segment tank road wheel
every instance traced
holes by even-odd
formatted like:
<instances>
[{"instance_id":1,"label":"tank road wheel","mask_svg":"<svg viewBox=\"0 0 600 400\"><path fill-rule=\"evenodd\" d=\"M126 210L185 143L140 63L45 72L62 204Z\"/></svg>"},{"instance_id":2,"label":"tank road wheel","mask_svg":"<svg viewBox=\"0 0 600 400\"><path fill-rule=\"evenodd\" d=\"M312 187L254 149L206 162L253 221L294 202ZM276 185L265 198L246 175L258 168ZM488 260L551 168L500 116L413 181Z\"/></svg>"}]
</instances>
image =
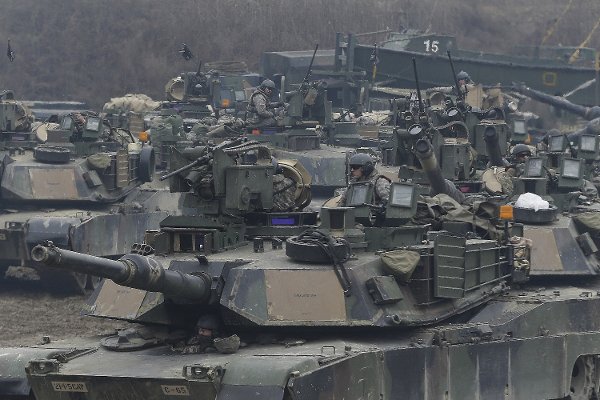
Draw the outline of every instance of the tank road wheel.
<instances>
[{"instance_id":1,"label":"tank road wheel","mask_svg":"<svg viewBox=\"0 0 600 400\"><path fill-rule=\"evenodd\" d=\"M598 385L596 356L586 355L584 356L580 356L576 361L571 374L570 393L569 400L584 400L597 399L597 391Z\"/></svg>"}]
</instances>

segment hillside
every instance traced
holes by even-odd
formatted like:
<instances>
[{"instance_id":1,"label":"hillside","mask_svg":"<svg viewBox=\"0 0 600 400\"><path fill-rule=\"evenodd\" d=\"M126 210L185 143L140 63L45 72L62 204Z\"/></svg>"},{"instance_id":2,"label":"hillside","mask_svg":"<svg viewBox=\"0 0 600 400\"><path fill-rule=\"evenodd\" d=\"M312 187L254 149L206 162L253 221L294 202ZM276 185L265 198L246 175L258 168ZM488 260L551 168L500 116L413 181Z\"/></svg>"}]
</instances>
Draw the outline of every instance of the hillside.
<instances>
[{"instance_id":1,"label":"hillside","mask_svg":"<svg viewBox=\"0 0 600 400\"><path fill-rule=\"evenodd\" d=\"M39 99L84 100L97 109L111 97L133 92L145 93L156 99L163 99L163 86L169 78L184 70L195 70L197 60L245 60L252 69L257 67L260 56L263 51L308 49L319 43L321 48L333 48L335 32L367 32L403 26L457 35L460 47L489 51L508 52L514 44L539 44L554 24L555 28L546 40L546 44L578 45L586 38L600 17L600 0L533 0L529 1L497 0L493 3L475 0L329 0L325 2L313 0L180 0L173 2L140 0L3 0L0 21L0 46L5 46L9 38L16 58L12 63L3 54L0 58L0 89L13 89L20 99ZM197 58L188 64L176 53L182 42L188 43ZM588 47L600 48L600 28L591 36Z\"/></svg>"}]
</instances>

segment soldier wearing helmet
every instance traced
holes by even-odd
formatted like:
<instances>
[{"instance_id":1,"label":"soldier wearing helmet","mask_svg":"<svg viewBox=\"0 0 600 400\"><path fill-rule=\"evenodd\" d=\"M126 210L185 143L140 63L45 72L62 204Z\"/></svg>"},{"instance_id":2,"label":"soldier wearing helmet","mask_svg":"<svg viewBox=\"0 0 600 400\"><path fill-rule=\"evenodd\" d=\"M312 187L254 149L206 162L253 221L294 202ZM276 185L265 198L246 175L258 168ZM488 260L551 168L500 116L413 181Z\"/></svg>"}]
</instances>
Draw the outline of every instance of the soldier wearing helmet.
<instances>
[{"instance_id":1,"label":"soldier wearing helmet","mask_svg":"<svg viewBox=\"0 0 600 400\"><path fill-rule=\"evenodd\" d=\"M470 91L475 89L476 85L472 80L467 72L461 70L460 72L456 74L456 81L458 85L458 89L462 95L466 95ZM437 92L445 94L451 94L458 95L456 86L448 86L446 87L436 87L427 89L426 92L427 94L431 95Z\"/></svg>"},{"instance_id":2,"label":"soldier wearing helmet","mask_svg":"<svg viewBox=\"0 0 600 400\"><path fill-rule=\"evenodd\" d=\"M387 177L380 175L375 167L376 162L369 154L361 153L357 153L352 156L349 161L350 173L350 183L365 182L370 182L374 186L375 204L386 204L389 199L390 180ZM346 191L341 196L338 202L339 205L345 205L346 197Z\"/></svg>"},{"instance_id":3,"label":"soldier wearing helmet","mask_svg":"<svg viewBox=\"0 0 600 400\"><path fill-rule=\"evenodd\" d=\"M511 176L516 177L520 176L524 173L525 165L526 161L532 156L532 148L525 144L521 143L514 146L511 151L511 165L506 168L506 173Z\"/></svg>"},{"instance_id":4,"label":"soldier wearing helmet","mask_svg":"<svg viewBox=\"0 0 600 400\"><path fill-rule=\"evenodd\" d=\"M515 145L511 151L511 155L512 157L513 163L518 164L526 162L532 155L531 148L525 144L521 143L516 145Z\"/></svg>"},{"instance_id":5,"label":"soldier wearing helmet","mask_svg":"<svg viewBox=\"0 0 600 400\"><path fill-rule=\"evenodd\" d=\"M457 75L456 77L459 83L459 84L463 84L472 83L471 79L468 73L464 71L461 70Z\"/></svg>"},{"instance_id":6,"label":"soldier wearing helmet","mask_svg":"<svg viewBox=\"0 0 600 400\"><path fill-rule=\"evenodd\" d=\"M270 99L276 88L274 82L269 79L265 79L250 97L247 112L246 121L249 125L257 127L272 126L278 125L276 118L278 114L274 107L278 104L276 103L271 103Z\"/></svg>"},{"instance_id":7,"label":"soldier wearing helmet","mask_svg":"<svg viewBox=\"0 0 600 400\"><path fill-rule=\"evenodd\" d=\"M458 89L464 94L466 94L474 85L468 73L462 70L458 73L457 73L456 77L458 84Z\"/></svg>"}]
</instances>

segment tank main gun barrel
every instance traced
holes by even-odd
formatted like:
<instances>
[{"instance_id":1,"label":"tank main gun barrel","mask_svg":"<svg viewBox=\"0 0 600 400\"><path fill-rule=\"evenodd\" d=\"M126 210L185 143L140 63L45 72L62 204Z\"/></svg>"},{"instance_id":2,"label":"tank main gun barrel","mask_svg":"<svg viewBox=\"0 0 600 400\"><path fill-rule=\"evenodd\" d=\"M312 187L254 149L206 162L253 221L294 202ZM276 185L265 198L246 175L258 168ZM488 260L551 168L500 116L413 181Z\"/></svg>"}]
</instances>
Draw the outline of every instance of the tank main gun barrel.
<instances>
[{"instance_id":1,"label":"tank main gun barrel","mask_svg":"<svg viewBox=\"0 0 600 400\"><path fill-rule=\"evenodd\" d=\"M436 195L441 193L445 193L457 201L461 203L464 201L464 194L457 189L453 183L444 178L436 157L433 151L433 148L429 141L425 139L419 139L415 145L415 152L430 183L431 189L431 195Z\"/></svg>"},{"instance_id":2,"label":"tank main gun barrel","mask_svg":"<svg viewBox=\"0 0 600 400\"><path fill-rule=\"evenodd\" d=\"M587 120L591 120L600 117L600 106L587 107L573 103L563 97L557 96L553 96L543 92L522 85L515 87L512 89L522 94L539 101L573 113L586 119Z\"/></svg>"},{"instance_id":3,"label":"tank main gun barrel","mask_svg":"<svg viewBox=\"0 0 600 400\"><path fill-rule=\"evenodd\" d=\"M117 261L75 252L58 248L51 244L49 245L36 245L30 253L33 260L48 266L100 277L110 279L119 285L154 292L160 292L169 297L183 299L200 304L208 302L210 296L211 278L203 273L192 275L172 270L164 269L156 259L135 254L128 254Z\"/></svg>"}]
</instances>

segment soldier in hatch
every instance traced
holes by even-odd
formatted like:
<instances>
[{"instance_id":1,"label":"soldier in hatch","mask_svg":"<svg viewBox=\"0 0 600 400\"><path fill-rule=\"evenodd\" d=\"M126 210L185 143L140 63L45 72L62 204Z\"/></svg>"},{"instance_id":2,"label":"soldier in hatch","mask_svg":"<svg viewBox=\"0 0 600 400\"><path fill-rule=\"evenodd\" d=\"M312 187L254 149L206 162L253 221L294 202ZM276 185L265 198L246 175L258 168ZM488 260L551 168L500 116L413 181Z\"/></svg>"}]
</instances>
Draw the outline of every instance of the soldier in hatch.
<instances>
[{"instance_id":1,"label":"soldier in hatch","mask_svg":"<svg viewBox=\"0 0 600 400\"><path fill-rule=\"evenodd\" d=\"M375 162L370 155L363 153L357 153L352 156L349 161L350 171L350 183L363 182L369 182L373 184L375 197L374 201L377 206L388 202L389 198L390 181L387 177L380 175L375 167ZM344 192L338 202L341 206L345 205L346 199L346 192Z\"/></svg>"},{"instance_id":2,"label":"soldier in hatch","mask_svg":"<svg viewBox=\"0 0 600 400\"><path fill-rule=\"evenodd\" d=\"M250 101L248 105L246 121L249 125L256 127L275 126L277 125L277 118L280 116L281 112L275 108L282 103L273 103L269 101L275 89L275 85L273 81L269 79L265 79L250 97Z\"/></svg>"},{"instance_id":3,"label":"soldier in hatch","mask_svg":"<svg viewBox=\"0 0 600 400\"><path fill-rule=\"evenodd\" d=\"M460 71L460 72L456 74L456 81L458 84L459 89L464 96L471 90L475 88L475 84L471 79L468 73L464 71ZM446 94L457 94L455 86L443 86L441 87L435 87L426 89L426 93L430 94L438 92Z\"/></svg>"},{"instance_id":4,"label":"soldier in hatch","mask_svg":"<svg viewBox=\"0 0 600 400\"><path fill-rule=\"evenodd\" d=\"M532 156L531 147L525 144L522 143L515 145L511 151L511 163L512 165L506 168L507 173L513 176L517 177L523 174L526 161Z\"/></svg>"},{"instance_id":5,"label":"soldier in hatch","mask_svg":"<svg viewBox=\"0 0 600 400\"><path fill-rule=\"evenodd\" d=\"M503 167L496 167L490 168L491 174L484 173L483 178L487 190L493 194L503 194L512 195L514 190L513 179L520 176L524 173L526 161L532 156L532 147L522 143L514 146L511 151L510 165ZM500 188L496 186L500 184Z\"/></svg>"},{"instance_id":6,"label":"soldier in hatch","mask_svg":"<svg viewBox=\"0 0 600 400\"><path fill-rule=\"evenodd\" d=\"M458 84L459 90L464 94L466 94L470 88L470 86L474 85L468 73L464 71L460 71L456 76L456 77Z\"/></svg>"}]
</instances>

